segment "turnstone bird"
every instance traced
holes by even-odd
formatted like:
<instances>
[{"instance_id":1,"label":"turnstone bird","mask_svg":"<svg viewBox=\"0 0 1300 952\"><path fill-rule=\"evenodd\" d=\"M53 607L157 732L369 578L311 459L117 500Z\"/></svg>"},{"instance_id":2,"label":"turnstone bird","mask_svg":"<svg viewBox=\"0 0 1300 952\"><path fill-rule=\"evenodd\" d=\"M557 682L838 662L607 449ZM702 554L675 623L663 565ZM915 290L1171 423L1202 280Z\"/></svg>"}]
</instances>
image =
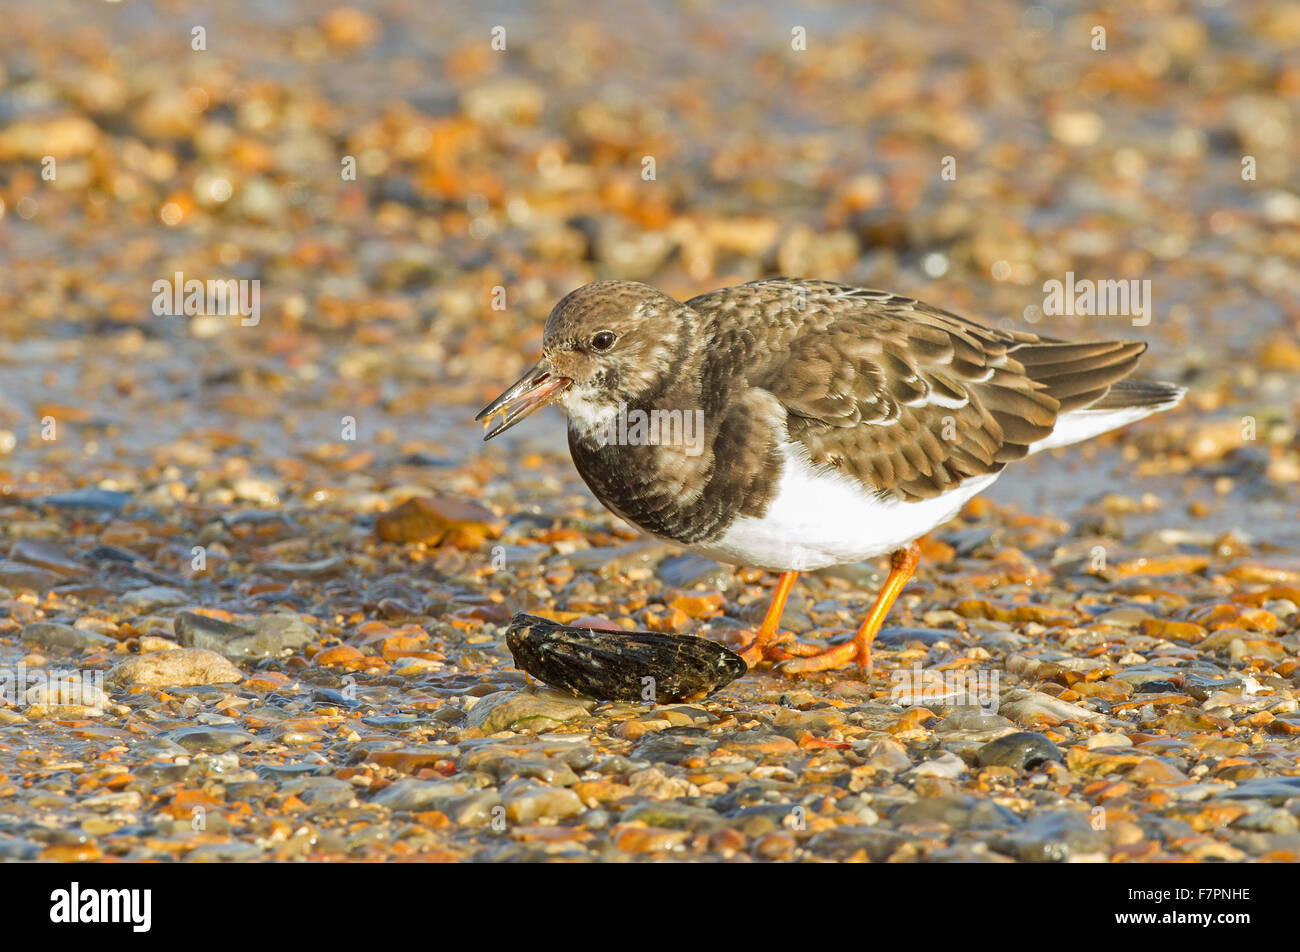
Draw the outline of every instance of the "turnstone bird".
<instances>
[{"instance_id":1,"label":"turnstone bird","mask_svg":"<svg viewBox=\"0 0 1300 952\"><path fill-rule=\"evenodd\" d=\"M744 656L751 665L764 658L781 661L787 674L871 663L871 644L893 603L918 565L917 539L954 516L972 496L991 485L1008 463L1045 449L1070 445L1177 405L1185 390L1169 383L1127 381L1147 344L1122 340L1069 342L986 326L907 297L828 282L778 278L719 289L682 303L653 287L630 281L599 281L564 296L546 320L540 361L479 413L490 440L545 404L558 403L568 415L568 443L577 471L605 507L642 530L714 559L781 572L771 606ZM891 552L891 571L854 639L814 655L777 629L797 572L868 559Z\"/></svg>"}]
</instances>

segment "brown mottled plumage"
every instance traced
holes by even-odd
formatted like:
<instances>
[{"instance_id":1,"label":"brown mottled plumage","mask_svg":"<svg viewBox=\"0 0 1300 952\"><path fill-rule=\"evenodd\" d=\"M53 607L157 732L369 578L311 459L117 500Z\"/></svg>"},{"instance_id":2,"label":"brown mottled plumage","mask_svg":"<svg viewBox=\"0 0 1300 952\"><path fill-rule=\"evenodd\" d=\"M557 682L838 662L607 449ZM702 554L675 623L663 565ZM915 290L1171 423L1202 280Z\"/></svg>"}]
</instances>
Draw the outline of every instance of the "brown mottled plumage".
<instances>
[{"instance_id":1,"label":"brown mottled plumage","mask_svg":"<svg viewBox=\"0 0 1300 952\"><path fill-rule=\"evenodd\" d=\"M1024 332L993 329L910 298L826 282L780 278L725 288L683 302L636 282L604 281L583 286L560 301L547 319L540 362L478 415L503 420L484 435L490 439L545 403L558 402L569 416L569 443L576 468L602 504L644 530L723 560L790 572L896 552L889 601L916 563L908 546L993 480L1009 462L1044 448L1071 444L1177 404L1183 390L1171 384L1126 382L1147 345L1137 341L1064 342ZM697 443L609 440L611 419L638 412L698 413L702 424ZM859 631L859 655L869 659L870 636ZM770 612L759 639L775 631ZM878 627L883 611L873 611L868 623Z\"/></svg>"},{"instance_id":2,"label":"brown mottled plumage","mask_svg":"<svg viewBox=\"0 0 1300 952\"><path fill-rule=\"evenodd\" d=\"M811 459L852 475L872 490L906 499L931 498L971 477L1000 471L1006 462L1024 457L1032 444L1051 435L1059 414L1101 402L1114 383L1130 374L1147 345L1134 341L1067 343L1026 333L995 330L906 297L825 282L773 279L715 291L687 302L714 330L713 360L721 350L732 356L726 370L771 393L787 412L790 437L806 446Z\"/></svg>"}]
</instances>

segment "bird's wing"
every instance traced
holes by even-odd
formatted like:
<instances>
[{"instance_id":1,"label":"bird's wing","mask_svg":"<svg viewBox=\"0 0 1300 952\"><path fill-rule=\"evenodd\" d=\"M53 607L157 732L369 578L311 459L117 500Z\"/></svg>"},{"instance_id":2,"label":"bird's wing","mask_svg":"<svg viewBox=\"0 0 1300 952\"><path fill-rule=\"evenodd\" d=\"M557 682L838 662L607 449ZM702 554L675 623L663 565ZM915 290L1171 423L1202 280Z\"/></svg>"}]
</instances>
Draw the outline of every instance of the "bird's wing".
<instances>
[{"instance_id":1,"label":"bird's wing","mask_svg":"<svg viewBox=\"0 0 1300 952\"><path fill-rule=\"evenodd\" d=\"M1031 444L1050 436L1061 414L1094 405L1134 368L1146 344L1135 341L1061 342L1025 332L993 329L912 299L826 282L766 281L764 299L786 295L792 313L750 326L749 331L778 354L747 381L772 392L786 409L789 435L806 449L812 462L830 465L882 495L911 500L933 497L968 478L997 472L1009 461L1026 456Z\"/></svg>"}]
</instances>

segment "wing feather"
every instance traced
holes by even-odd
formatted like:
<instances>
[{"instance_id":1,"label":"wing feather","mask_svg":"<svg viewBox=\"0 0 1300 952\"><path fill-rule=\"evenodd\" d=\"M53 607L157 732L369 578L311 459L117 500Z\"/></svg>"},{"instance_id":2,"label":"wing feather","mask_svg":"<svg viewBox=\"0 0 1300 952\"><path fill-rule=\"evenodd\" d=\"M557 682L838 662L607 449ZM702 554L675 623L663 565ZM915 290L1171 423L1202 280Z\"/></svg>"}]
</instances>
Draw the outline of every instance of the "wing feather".
<instances>
[{"instance_id":1,"label":"wing feather","mask_svg":"<svg viewBox=\"0 0 1300 952\"><path fill-rule=\"evenodd\" d=\"M786 410L789 435L804 446L813 462L836 467L878 493L902 499L930 498L968 478L994 473L1051 434L1061 414L1106 400L1113 384L1131 374L1146 344L1120 340L1063 342L1025 332L991 328L907 297L826 282L771 279L701 296L687 303L700 312L725 314L725 346L745 352L746 383L770 391Z\"/></svg>"}]
</instances>

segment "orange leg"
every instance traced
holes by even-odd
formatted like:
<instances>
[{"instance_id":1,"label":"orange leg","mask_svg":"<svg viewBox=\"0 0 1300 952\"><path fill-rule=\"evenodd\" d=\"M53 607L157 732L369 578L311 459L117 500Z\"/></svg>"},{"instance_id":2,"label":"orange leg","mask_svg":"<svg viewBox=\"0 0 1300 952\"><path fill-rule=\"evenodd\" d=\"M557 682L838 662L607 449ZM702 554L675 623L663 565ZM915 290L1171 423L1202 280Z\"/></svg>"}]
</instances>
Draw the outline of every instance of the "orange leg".
<instances>
[{"instance_id":1,"label":"orange leg","mask_svg":"<svg viewBox=\"0 0 1300 952\"><path fill-rule=\"evenodd\" d=\"M779 626L787 598L798 576L798 571L789 571L781 573L771 603L754 640L741 655L750 668L767 658L779 639Z\"/></svg>"},{"instance_id":2,"label":"orange leg","mask_svg":"<svg viewBox=\"0 0 1300 952\"><path fill-rule=\"evenodd\" d=\"M785 662L781 667L782 673L793 674L820 671L842 667L856 660L864 671L872 670L871 646L893 604L915 571L919 560L920 550L914 543L893 553L890 572L865 620L852 640L816 655Z\"/></svg>"}]
</instances>

